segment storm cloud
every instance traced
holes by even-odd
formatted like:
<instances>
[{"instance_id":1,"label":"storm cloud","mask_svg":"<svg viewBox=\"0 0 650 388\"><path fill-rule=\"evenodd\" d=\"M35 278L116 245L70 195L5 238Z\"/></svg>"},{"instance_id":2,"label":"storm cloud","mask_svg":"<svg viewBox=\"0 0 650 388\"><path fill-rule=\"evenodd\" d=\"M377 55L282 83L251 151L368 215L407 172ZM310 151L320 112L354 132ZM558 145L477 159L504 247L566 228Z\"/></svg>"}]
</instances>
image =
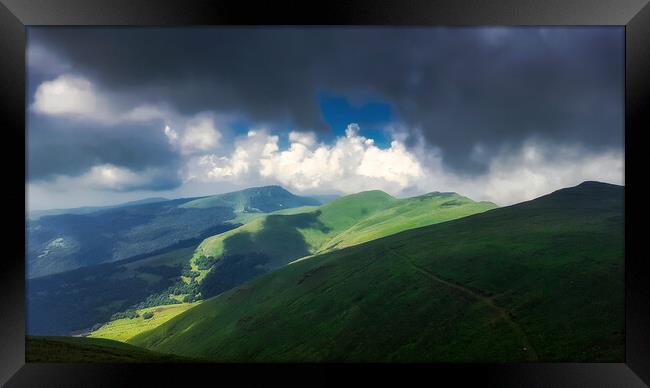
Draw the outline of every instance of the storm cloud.
<instances>
[{"instance_id":1,"label":"storm cloud","mask_svg":"<svg viewBox=\"0 0 650 388\"><path fill-rule=\"evenodd\" d=\"M161 184L151 179L149 188L170 188L182 184L176 174L184 168L183 157L199 151L215 158L232 157L211 151L245 132L228 135L228 125L203 121L206 114L245 120L256 127L313 134L322 139L344 128L330 128L317 99L324 93L342 97L356 105L375 100L390 105L395 117L386 128L411 153L435 155L435 167L423 155L419 160L424 168L441 168L460 177L478 177L494 170L495 160L506 160L534 142L551 161L556 150L571 146L583 156L623 151L624 85L624 30L618 27L482 28L438 27L433 28L307 27L246 28L242 27L163 28L29 27L28 32L30 151L29 179L51 179L59 175L82 175L94 166L108 164L135 171L167 171ZM63 104L45 92L68 88L74 106Z\"/></svg>"},{"instance_id":2,"label":"storm cloud","mask_svg":"<svg viewBox=\"0 0 650 388\"><path fill-rule=\"evenodd\" d=\"M28 161L27 166L28 176L31 181L53 180L60 175L76 176L85 173L94 166L107 164L120 166L136 172L154 168L167 172L158 174L159 180L151 182L151 186L165 190L182 184L176 172L180 158L170 147L164 135L158 127L143 125L129 125L112 127L108 130L95 130L91 125L75 124L67 122L60 123L49 119L33 118L29 126L27 148Z\"/></svg>"},{"instance_id":3,"label":"storm cloud","mask_svg":"<svg viewBox=\"0 0 650 388\"><path fill-rule=\"evenodd\" d=\"M486 152L495 152L503 145L516 144L530 137L575 141L593 147L622 146L623 107L623 30L610 28L324 28L202 28L184 29L107 28L70 28L44 29L30 29L30 41L53 50L56 55L68 59L73 69L97 81L100 87L121 94L125 103L141 100L168 102L183 114L193 114L207 109L242 114L255 121L278 123L289 121L302 130L328 131L314 98L319 91L336 92L358 100L371 97L381 98L393 105L406 127L419 130L428 142L441 148L446 162L458 169L480 167L481 158L467 158L478 144Z\"/></svg>"}]
</instances>

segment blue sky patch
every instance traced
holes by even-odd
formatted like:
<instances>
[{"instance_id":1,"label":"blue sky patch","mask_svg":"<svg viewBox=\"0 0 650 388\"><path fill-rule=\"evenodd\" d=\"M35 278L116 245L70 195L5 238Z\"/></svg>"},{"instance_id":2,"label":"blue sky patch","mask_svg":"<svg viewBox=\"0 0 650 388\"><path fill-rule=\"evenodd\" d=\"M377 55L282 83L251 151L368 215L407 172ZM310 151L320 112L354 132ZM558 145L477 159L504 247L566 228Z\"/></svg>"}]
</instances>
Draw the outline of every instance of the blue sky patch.
<instances>
[{"instance_id":1,"label":"blue sky patch","mask_svg":"<svg viewBox=\"0 0 650 388\"><path fill-rule=\"evenodd\" d=\"M336 137L345 136L345 131L349 123L357 123L360 127L360 135L374 139L376 144L383 148L389 146L391 140L383 128L392 121L394 117L393 110L390 104L377 99L366 99L362 103L352 102L345 97L331 94L322 93L318 97L318 101L323 119L330 127L332 131L331 136L333 141Z\"/></svg>"}]
</instances>

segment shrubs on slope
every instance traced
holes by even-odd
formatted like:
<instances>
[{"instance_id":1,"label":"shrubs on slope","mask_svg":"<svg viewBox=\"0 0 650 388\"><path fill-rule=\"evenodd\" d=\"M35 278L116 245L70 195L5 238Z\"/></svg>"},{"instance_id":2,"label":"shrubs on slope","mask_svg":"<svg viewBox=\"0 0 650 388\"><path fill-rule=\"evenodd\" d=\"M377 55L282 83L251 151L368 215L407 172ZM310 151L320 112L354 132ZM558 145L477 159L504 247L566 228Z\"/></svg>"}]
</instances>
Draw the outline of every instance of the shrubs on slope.
<instances>
[{"instance_id":1,"label":"shrubs on slope","mask_svg":"<svg viewBox=\"0 0 650 388\"><path fill-rule=\"evenodd\" d=\"M139 317L139 315L136 310L130 309L125 311L116 313L111 316L111 320L123 319L127 318L129 319L133 319Z\"/></svg>"}]
</instances>

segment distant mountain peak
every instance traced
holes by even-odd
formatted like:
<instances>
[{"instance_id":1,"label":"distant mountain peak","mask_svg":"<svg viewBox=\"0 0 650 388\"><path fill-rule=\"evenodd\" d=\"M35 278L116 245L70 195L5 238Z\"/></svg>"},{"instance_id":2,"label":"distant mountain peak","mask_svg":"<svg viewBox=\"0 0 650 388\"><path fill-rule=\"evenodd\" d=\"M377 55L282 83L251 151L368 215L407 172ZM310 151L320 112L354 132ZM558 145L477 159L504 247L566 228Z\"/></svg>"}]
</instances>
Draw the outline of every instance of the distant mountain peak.
<instances>
[{"instance_id":1,"label":"distant mountain peak","mask_svg":"<svg viewBox=\"0 0 650 388\"><path fill-rule=\"evenodd\" d=\"M612 203L622 203L622 199L624 194L624 186L596 181L585 181L575 186L567 187L556 190L550 193L531 200L512 205L512 207L526 207L530 208L538 207L562 209L567 209L567 211L578 211L586 209L601 208L599 207L608 206Z\"/></svg>"},{"instance_id":2,"label":"distant mountain peak","mask_svg":"<svg viewBox=\"0 0 650 388\"><path fill-rule=\"evenodd\" d=\"M387 193L381 190L375 189L377 190L370 190L362 191L344 196L339 198L338 200L350 199L355 198L369 198L367 197L379 198L394 199L394 197Z\"/></svg>"},{"instance_id":3,"label":"distant mountain peak","mask_svg":"<svg viewBox=\"0 0 650 388\"><path fill-rule=\"evenodd\" d=\"M275 191L290 192L283 187L279 185L267 185L265 186L260 186L252 187L242 190L244 191L267 190L271 191Z\"/></svg>"},{"instance_id":4,"label":"distant mountain peak","mask_svg":"<svg viewBox=\"0 0 650 388\"><path fill-rule=\"evenodd\" d=\"M267 185L265 186L261 186L251 187L238 191L228 193L220 194L219 195L239 194L267 194L271 195L292 196L296 196L292 192L283 187L279 185Z\"/></svg>"},{"instance_id":5,"label":"distant mountain peak","mask_svg":"<svg viewBox=\"0 0 650 388\"><path fill-rule=\"evenodd\" d=\"M583 182L573 187L578 188L599 187L619 187L622 185L619 185L608 183L597 181L583 181Z\"/></svg>"},{"instance_id":6,"label":"distant mountain peak","mask_svg":"<svg viewBox=\"0 0 650 388\"><path fill-rule=\"evenodd\" d=\"M454 192L448 192L432 191L434 192L429 192L420 196L425 197L439 197L454 196L458 196L460 195Z\"/></svg>"},{"instance_id":7,"label":"distant mountain peak","mask_svg":"<svg viewBox=\"0 0 650 388\"><path fill-rule=\"evenodd\" d=\"M585 181L575 186L568 187L557 190L547 195L552 195L556 194L567 193L583 194L616 191L623 189L624 186L613 184L596 181Z\"/></svg>"}]
</instances>

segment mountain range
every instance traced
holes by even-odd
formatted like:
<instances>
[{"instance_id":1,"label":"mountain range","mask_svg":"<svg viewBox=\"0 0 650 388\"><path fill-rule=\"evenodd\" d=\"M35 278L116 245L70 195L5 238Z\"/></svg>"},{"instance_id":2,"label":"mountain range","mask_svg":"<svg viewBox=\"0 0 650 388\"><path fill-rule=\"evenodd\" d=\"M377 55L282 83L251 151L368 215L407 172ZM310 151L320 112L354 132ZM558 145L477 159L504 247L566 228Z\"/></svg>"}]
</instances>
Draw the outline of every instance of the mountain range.
<instances>
[{"instance_id":1,"label":"mountain range","mask_svg":"<svg viewBox=\"0 0 650 388\"><path fill-rule=\"evenodd\" d=\"M622 359L624 339L623 187L588 182L531 201L446 222L408 230L362 244L302 260L218 296L129 341L133 344L152 350L221 361L333 361L483 362L550 361L613 361Z\"/></svg>"},{"instance_id":2,"label":"mountain range","mask_svg":"<svg viewBox=\"0 0 650 388\"><path fill-rule=\"evenodd\" d=\"M494 204L474 201L452 193L434 193L406 199L397 199L379 191L369 191L343 197L321 206L311 199L295 196L276 185L197 199L157 203L156 208L167 214L172 205L196 211L216 209L230 209L235 216L214 235L202 241L196 239L185 245L167 248L154 254L136 256L128 259L93 265L33 279L28 282L28 331L42 335L58 335L87 331L94 326L110 320L114 314L130 310L206 299L296 259L358 243L414 227L440 222L494 208ZM117 210L93 214L98 225L112 220ZM80 292L86 297L79 301Z\"/></svg>"},{"instance_id":3,"label":"mountain range","mask_svg":"<svg viewBox=\"0 0 650 388\"><path fill-rule=\"evenodd\" d=\"M37 214L39 218L30 218L27 223L27 277L38 277L71 270L76 268L162 252L171 248L188 246L200 242L203 238L237 227L239 219L290 207L308 205L320 205L320 201L312 198L296 196L278 186L249 188L243 191L205 197L168 200L158 198L132 202L117 206L58 210L52 215Z\"/></svg>"},{"instance_id":4,"label":"mountain range","mask_svg":"<svg viewBox=\"0 0 650 388\"><path fill-rule=\"evenodd\" d=\"M624 347L623 228L623 187L596 182L587 182L526 202L502 208L488 202L478 202L454 193L436 192L410 198L395 198L381 191L369 191L327 200L295 196L277 185L208 197L164 201L101 210L87 214L43 216L35 224L55 230L73 217L89 217L98 229L116 219L105 246L130 247L121 255L99 256L72 254L61 261L77 263L78 268L28 280L28 334L33 335L70 335L74 333L122 341L157 354L214 361L365 361L430 362L621 361ZM62 229L65 241L75 236L80 246L95 246L76 233L74 226ZM178 232L162 232L183 225L187 244L179 244ZM164 236L156 248L143 249L157 232ZM196 223L203 224L208 217L210 226L192 224L192 217L206 211L210 216L196 216ZM132 214L138 225L126 222ZM62 256L49 256L54 263ZM169 213L180 215L175 222ZM134 235L137 226L145 231Z\"/></svg>"}]
</instances>

